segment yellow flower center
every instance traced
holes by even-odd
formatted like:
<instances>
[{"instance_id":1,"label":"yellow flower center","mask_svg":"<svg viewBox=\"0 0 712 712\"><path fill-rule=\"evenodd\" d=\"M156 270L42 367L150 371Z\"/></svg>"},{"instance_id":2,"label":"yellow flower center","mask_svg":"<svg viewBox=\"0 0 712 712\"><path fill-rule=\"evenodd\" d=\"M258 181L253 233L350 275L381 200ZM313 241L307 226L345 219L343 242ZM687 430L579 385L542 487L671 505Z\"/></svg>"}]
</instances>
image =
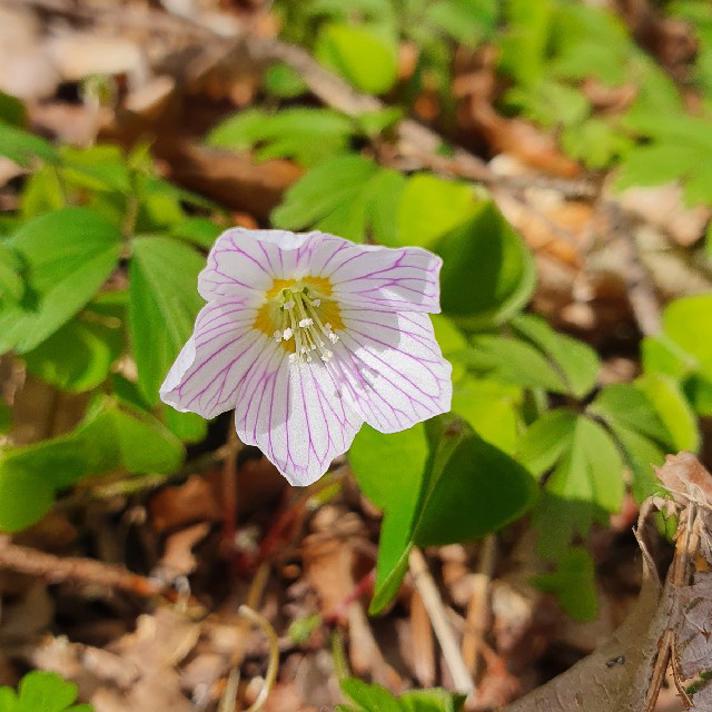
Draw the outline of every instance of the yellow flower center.
<instances>
[{"instance_id":1,"label":"yellow flower center","mask_svg":"<svg viewBox=\"0 0 712 712\"><path fill-rule=\"evenodd\" d=\"M337 331L343 330L344 326L338 304L332 298L332 288L328 278L308 276L300 279L276 279L265 295L265 302L258 311L254 324L254 328L275 339L290 355L290 361L302 361L311 362L315 356L327 363L332 356L331 348L338 340Z\"/></svg>"}]
</instances>

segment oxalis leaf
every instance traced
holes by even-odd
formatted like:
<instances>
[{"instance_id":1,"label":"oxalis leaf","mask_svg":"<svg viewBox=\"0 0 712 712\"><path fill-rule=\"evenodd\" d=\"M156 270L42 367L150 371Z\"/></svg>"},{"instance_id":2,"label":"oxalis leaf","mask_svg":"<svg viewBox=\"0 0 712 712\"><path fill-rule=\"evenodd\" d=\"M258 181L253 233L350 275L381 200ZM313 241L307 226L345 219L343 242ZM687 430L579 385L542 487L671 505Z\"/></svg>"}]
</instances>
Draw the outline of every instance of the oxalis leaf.
<instances>
[{"instance_id":1,"label":"oxalis leaf","mask_svg":"<svg viewBox=\"0 0 712 712\"><path fill-rule=\"evenodd\" d=\"M530 299L536 280L533 259L520 237L507 222L492 202L485 202L478 206L474 216L439 240L433 249L445 260L441 275L441 301L443 312L464 327L471 329L484 329L501 324L522 309Z\"/></svg>"},{"instance_id":2,"label":"oxalis leaf","mask_svg":"<svg viewBox=\"0 0 712 712\"><path fill-rule=\"evenodd\" d=\"M8 158L21 166L26 167L30 165L35 158L53 164L59 162L59 154L52 144L40 137L28 132L23 129L0 120L0 155Z\"/></svg>"},{"instance_id":3,"label":"oxalis leaf","mask_svg":"<svg viewBox=\"0 0 712 712\"><path fill-rule=\"evenodd\" d=\"M662 316L663 333L645 338L642 345L642 358L645 375L642 384L648 383L649 389L656 378L668 381L667 389L653 386L662 397L665 389L676 404L674 408L677 414L671 413L670 429L678 434L679 449L696 449L695 436L696 424L684 405L679 402L679 397L670 390L681 388L698 414L705 416L712 413L712 348L710 344L709 334L712 327L712 294L701 294L679 298L667 305Z\"/></svg>"},{"instance_id":4,"label":"oxalis leaf","mask_svg":"<svg viewBox=\"0 0 712 712\"><path fill-rule=\"evenodd\" d=\"M328 159L312 169L288 190L284 202L271 214L272 222L276 227L298 230L313 228L334 233L357 242L363 242L369 234L377 241L386 245L398 245L397 208L406 179L398 172L380 167L369 159L356 155L345 155Z\"/></svg>"},{"instance_id":5,"label":"oxalis leaf","mask_svg":"<svg viewBox=\"0 0 712 712\"><path fill-rule=\"evenodd\" d=\"M566 409L557 409L547 413L532 425L521 440L517 458L537 477L554 468L544 487L544 494L535 511L535 522L539 531L539 549L542 554L551 558L559 558L566 552L574 535L586 536L593 520L604 520L609 514L619 511L624 494L623 463L617 444L605 428L590 418Z\"/></svg>"},{"instance_id":6,"label":"oxalis leaf","mask_svg":"<svg viewBox=\"0 0 712 712\"><path fill-rule=\"evenodd\" d=\"M23 677L19 685L17 694L11 687L0 687L0 712L93 712L93 707L85 704L74 705L78 694L78 688L76 684L64 680L56 673L41 671L32 671Z\"/></svg>"},{"instance_id":7,"label":"oxalis leaf","mask_svg":"<svg viewBox=\"0 0 712 712\"><path fill-rule=\"evenodd\" d=\"M138 371L138 383L143 396L149 404L154 405L159 401L159 387L175 358L191 333L196 315L203 303L197 291L197 276L204 265L204 258L189 246L178 240L162 237L140 237L133 240L133 255L130 266L129 309L129 329Z\"/></svg>"},{"instance_id":8,"label":"oxalis leaf","mask_svg":"<svg viewBox=\"0 0 712 712\"><path fill-rule=\"evenodd\" d=\"M18 256L23 264L26 287L23 298L19 303L6 305L0 311L0 353L14 348L19 354L31 350L56 331L89 302L113 271L118 261L122 236L116 227L88 208L73 207L51 212L27 222L6 243Z\"/></svg>"},{"instance_id":9,"label":"oxalis leaf","mask_svg":"<svg viewBox=\"0 0 712 712\"><path fill-rule=\"evenodd\" d=\"M150 414L125 402L110 398L105 398L98 401L75 430L65 435L31 445L9 449L0 455L0 531L18 531L39 520L51 507L56 491L69 486L85 477L120 469L130 473L171 472L179 467L185 453L179 440Z\"/></svg>"},{"instance_id":10,"label":"oxalis leaf","mask_svg":"<svg viewBox=\"0 0 712 712\"><path fill-rule=\"evenodd\" d=\"M654 404L642 389L632 384L613 384L603 388L588 408L588 412L602 420L616 438L625 460L633 475L632 491L637 500L641 501L659 489L658 482L653 473L653 467L663 464L665 453L675 451L673 439L665 424L659 416Z\"/></svg>"},{"instance_id":11,"label":"oxalis leaf","mask_svg":"<svg viewBox=\"0 0 712 712\"><path fill-rule=\"evenodd\" d=\"M407 692L397 697L381 686L376 684L369 684L355 678L346 678L341 683L342 692L357 706L356 708L341 706L337 708L345 712L460 712L466 696L441 689L435 689Z\"/></svg>"},{"instance_id":12,"label":"oxalis leaf","mask_svg":"<svg viewBox=\"0 0 712 712\"><path fill-rule=\"evenodd\" d=\"M598 609L594 563L589 553L581 547L572 547L559 561L556 571L534 577L534 583L542 590L556 595L564 611L576 620L586 621L595 619Z\"/></svg>"},{"instance_id":13,"label":"oxalis leaf","mask_svg":"<svg viewBox=\"0 0 712 712\"><path fill-rule=\"evenodd\" d=\"M511 323L515 332L538 348L548 359L561 376L569 394L577 398L581 398L591 391L595 385L600 366L600 362L595 351L586 344L564 334L560 334L550 327L545 320L534 315L526 314L515 317Z\"/></svg>"},{"instance_id":14,"label":"oxalis leaf","mask_svg":"<svg viewBox=\"0 0 712 712\"><path fill-rule=\"evenodd\" d=\"M373 613L381 612L396 594L407 568L409 551L413 544L423 546L466 541L481 537L504 526L521 515L532 504L536 490L534 480L520 465L499 449L481 439L461 418L449 414L394 435L383 435L365 426L358 435L350 452L352 468L365 494L384 510L377 568L376 588L371 606Z\"/></svg>"},{"instance_id":15,"label":"oxalis leaf","mask_svg":"<svg viewBox=\"0 0 712 712\"><path fill-rule=\"evenodd\" d=\"M84 310L37 347L23 355L28 372L61 389L74 392L91 390L101 384L108 376L112 365L120 354L124 344L124 335L122 327L123 303L124 292L112 292L101 295Z\"/></svg>"},{"instance_id":16,"label":"oxalis leaf","mask_svg":"<svg viewBox=\"0 0 712 712\"><path fill-rule=\"evenodd\" d=\"M317 40L315 51L317 58L323 63L341 74L356 87L368 93L378 94L388 91L397 79L397 46L394 37L375 26L338 24L334 23L323 27Z\"/></svg>"},{"instance_id":17,"label":"oxalis leaf","mask_svg":"<svg viewBox=\"0 0 712 712\"><path fill-rule=\"evenodd\" d=\"M351 138L358 131L355 122L342 114L328 109L298 107L284 110L277 113L270 113L257 109L250 109L229 117L216 126L206 137L207 145L243 151L257 146L257 157L263 160L280 157L293 158L304 165L312 165L320 160L345 150Z\"/></svg>"}]
</instances>

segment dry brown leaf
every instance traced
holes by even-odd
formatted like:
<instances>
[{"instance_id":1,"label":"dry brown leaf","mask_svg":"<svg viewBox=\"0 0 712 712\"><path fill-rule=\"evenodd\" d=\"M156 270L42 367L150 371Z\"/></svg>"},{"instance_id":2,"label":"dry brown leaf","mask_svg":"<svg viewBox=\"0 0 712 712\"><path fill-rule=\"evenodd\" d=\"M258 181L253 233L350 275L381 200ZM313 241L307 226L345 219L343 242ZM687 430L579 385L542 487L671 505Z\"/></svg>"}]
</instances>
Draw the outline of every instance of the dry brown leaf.
<instances>
[{"instance_id":1,"label":"dry brown leaf","mask_svg":"<svg viewBox=\"0 0 712 712\"><path fill-rule=\"evenodd\" d=\"M203 522L174 533L166 539L164 554L153 572L153 576L170 583L180 576L187 576L197 569L198 562L192 552L193 547L205 538L210 530L210 523Z\"/></svg>"},{"instance_id":2,"label":"dry brown leaf","mask_svg":"<svg viewBox=\"0 0 712 712\"><path fill-rule=\"evenodd\" d=\"M510 119L499 115L489 103L474 95L470 104L472 119L485 136L494 153L507 153L515 156L527 165L556 176L567 177L575 177L581 173L580 166L561 152L554 136L539 129L532 124L517 118Z\"/></svg>"},{"instance_id":3,"label":"dry brown leaf","mask_svg":"<svg viewBox=\"0 0 712 712\"><path fill-rule=\"evenodd\" d=\"M154 531L161 532L198 521L216 522L221 520L222 512L212 486L206 479L198 475L193 475L182 485L167 487L161 490L151 497L148 506Z\"/></svg>"},{"instance_id":4,"label":"dry brown leaf","mask_svg":"<svg viewBox=\"0 0 712 712\"><path fill-rule=\"evenodd\" d=\"M689 453L683 452L675 455L668 455L663 466L656 468L656 472L661 482L670 492L679 504L684 506L691 502L701 505L708 508L712 507L712 476L704 467L695 456Z\"/></svg>"},{"instance_id":5,"label":"dry brown leaf","mask_svg":"<svg viewBox=\"0 0 712 712\"><path fill-rule=\"evenodd\" d=\"M642 220L662 230L682 246L692 245L702 237L706 225L710 217L710 208L700 205L690 208L684 203L682 187L677 182L653 187L636 187L628 189L621 194L612 196L612 199L617 200L624 209L629 211Z\"/></svg>"}]
</instances>

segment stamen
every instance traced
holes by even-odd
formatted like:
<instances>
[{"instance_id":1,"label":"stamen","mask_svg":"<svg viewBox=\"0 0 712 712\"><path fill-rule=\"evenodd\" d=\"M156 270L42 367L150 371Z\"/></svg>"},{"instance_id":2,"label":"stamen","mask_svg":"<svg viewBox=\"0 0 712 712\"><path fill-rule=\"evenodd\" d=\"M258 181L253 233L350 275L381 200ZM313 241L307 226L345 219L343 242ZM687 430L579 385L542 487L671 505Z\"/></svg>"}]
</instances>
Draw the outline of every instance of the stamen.
<instances>
[{"instance_id":1,"label":"stamen","mask_svg":"<svg viewBox=\"0 0 712 712\"><path fill-rule=\"evenodd\" d=\"M334 333L332 325L328 321L325 325L320 318L318 309L322 304L322 300L312 294L308 286L301 285L282 289L279 296L281 317L281 328L273 333L276 341L288 341L294 337L295 351L289 358L290 364L301 361L312 362L312 354L316 353L321 361L326 364L335 355L327 346L338 342L338 336Z\"/></svg>"}]
</instances>

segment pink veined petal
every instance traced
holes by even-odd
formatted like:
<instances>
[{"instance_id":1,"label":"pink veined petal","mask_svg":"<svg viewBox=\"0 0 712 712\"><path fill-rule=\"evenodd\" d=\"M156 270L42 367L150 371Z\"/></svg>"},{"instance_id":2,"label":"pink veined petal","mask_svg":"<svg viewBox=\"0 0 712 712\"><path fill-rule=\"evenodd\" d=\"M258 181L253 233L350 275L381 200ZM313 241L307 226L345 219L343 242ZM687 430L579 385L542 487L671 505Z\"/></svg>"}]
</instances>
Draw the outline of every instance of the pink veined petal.
<instances>
[{"instance_id":1,"label":"pink veined petal","mask_svg":"<svg viewBox=\"0 0 712 712\"><path fill-rule=\"evenodd\" d=\"M374 309L393 311L426 312L435 313L440 311L439 273L442 265L441 258L426 250L417 247L396 249L370 245L357 245L327 234L315 233L311 241L313 246L310 258L310 270L312 274L327 277L330 281L339 302Z\"/></svg>"},{"instance_id":2,"label":"pink veined petal","mask_svg":"<svg viewBox=\"0 0 712 712\"><path fill-rule=\"evenodd\" d=\"M273 342L262 333L252 328L257 308L245 305L238 300L224 299L208 303L198 314L193 333L173 364L160 389L161 399L181 412L195 412L206 418L211 418L234 407L238 382Z\"/></svg>"},{"instance_id":3,"label":"pink veined petal","mask_svg":"<svg viewBox=\"0 0 712 712\"><path fill-rule=\"evenodd\" d=\"M334 357L328 367L338 380L344 400L371 426L384 433L394 433L408 428L416 423L450 410L452 393L451 365L443 356L434 336L429 316L422 313L393 313L345 308L341 312L347 329L339 333L341 339L334 347Z\"/></svg>"},{"instance_id":4,"label":"pink veined petal","mask_svg":"<svg viewBox=\"0 0 712 712\"><path fill-rule=\"evenodd\" d=\"M256 445L292 485L305 486L314 482L326 472L333 459L348 450L363 420L347 408L337 393L336 383L321 362L289 364L286 352L278 345L269 358L262 359L242 382L237 392L236 427L238 435L244 443Z\"/></svg>"},{"instance_id":5,"label":"pink veined petal","mask_svg":"<svg viewBox=\"0 0 712 712\"><path fill-rule=\"evenodd\" d=\"M233 227L221 234L216 241L209 254L206 268L199 274L198 289L202 297L207 300L228 296L257 299L272 286L274 279L296 277L304 255L309 250L306 246L308 236L277 230L264 230L256 231Z\"/></svg>"}]
</instances>

